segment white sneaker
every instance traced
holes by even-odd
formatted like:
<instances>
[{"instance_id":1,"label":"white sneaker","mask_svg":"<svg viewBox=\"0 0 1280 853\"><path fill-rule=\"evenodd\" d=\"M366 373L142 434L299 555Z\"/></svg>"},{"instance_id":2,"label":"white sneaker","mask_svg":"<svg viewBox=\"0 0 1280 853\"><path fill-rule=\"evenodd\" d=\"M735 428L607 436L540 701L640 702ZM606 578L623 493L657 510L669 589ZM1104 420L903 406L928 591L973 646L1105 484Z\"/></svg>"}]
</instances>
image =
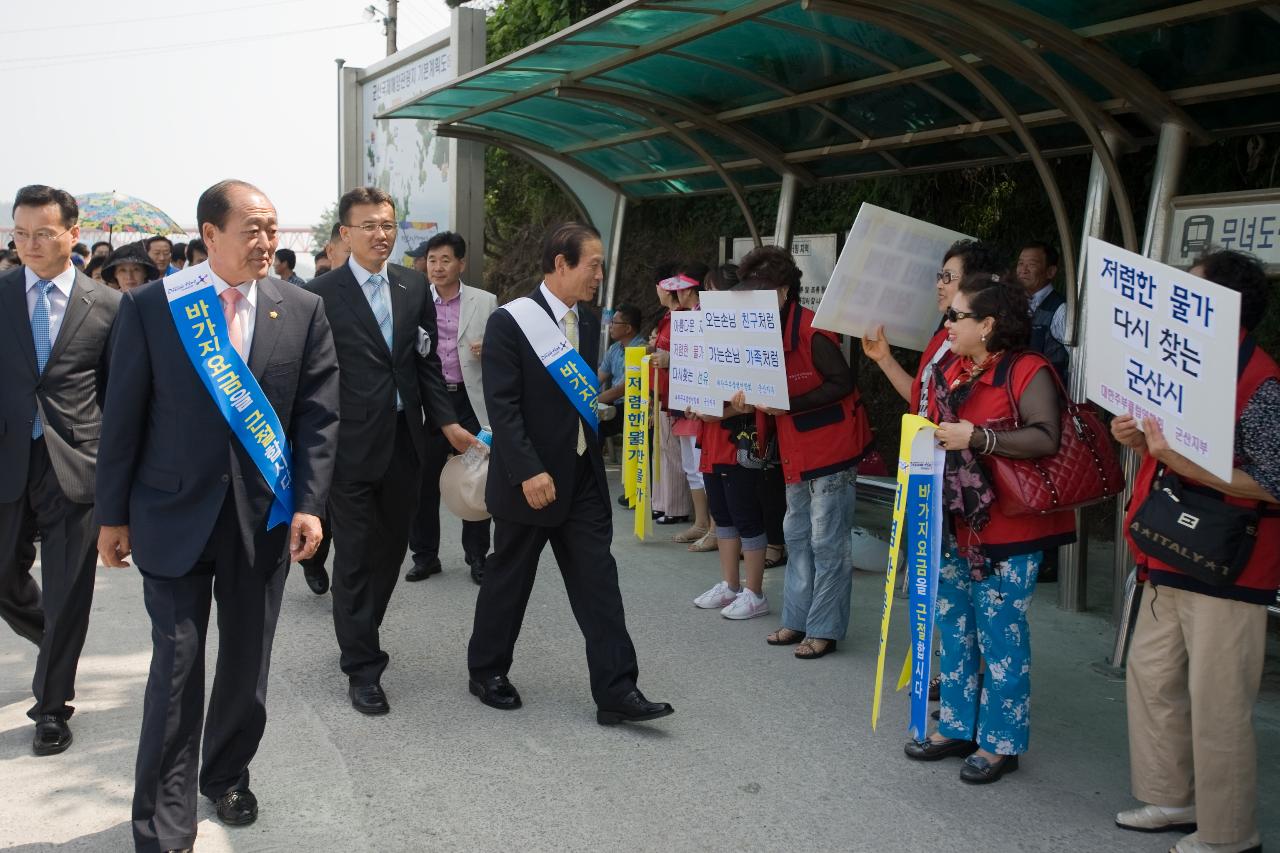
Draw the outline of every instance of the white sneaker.
<instances>
[{"instance_id":1,"label":"white sneaker","mask_svg":"<svg viewBox=\"0 0 1280 853\"><path fill-rule=\"evenodd\" d=\"M1193 831L1196 826L1196 814L1194 804L1186 807L1167 807L1148 804L1140 807L1118 813L1115 817L1115 824L1123 829L1145 832L1161 832L1177 830L1187 832Z\"/></svg>"},{"instance_id":2,"label":"white sneaker","mask_svg":"<svg viewBox=\"0 0 1280 853\"><path fill-rule=\"evenodd\" d=\"M731 588L727 582L722 581L693 600L695 606L702 609L720 609L733 602L739 593Z\"/></svg>"},{"instance_id":3,"label":"white sneaker","mask_svg":"<svg viewBox=\"0 0 1280 853\"><path fill-rule=\"evenodd\" d=\"M1253 853L1262 849L1259 832L1255 831L1248 839L1239 842L1221 843L1211 843L1199 840L1196 833L1185 836L1171 849L1170 853Z\"/></svg>"},{"instance_id":4,"label":"white sneaker","mask_svg":"<svg viewBox=\"0 0 1280 853\"><path fill-rule=\"evenodd\" d=\"M732 602L721 610L721 615L727 619L742 620L749 619L764 615L771 611L766 597L757 595L749 589L744 587L737 595Z\"/></svg>"}]
</instances>

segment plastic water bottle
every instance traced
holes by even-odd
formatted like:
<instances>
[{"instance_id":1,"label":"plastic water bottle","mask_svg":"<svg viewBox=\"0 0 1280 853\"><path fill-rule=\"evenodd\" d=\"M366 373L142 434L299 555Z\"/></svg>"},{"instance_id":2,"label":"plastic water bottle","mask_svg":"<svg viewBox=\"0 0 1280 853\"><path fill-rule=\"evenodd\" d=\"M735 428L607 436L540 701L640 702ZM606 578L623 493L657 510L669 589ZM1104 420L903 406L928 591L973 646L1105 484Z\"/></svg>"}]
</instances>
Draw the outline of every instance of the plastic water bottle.
<instances>
[{"instance_id":1,"label":"plastic water bottle","mask_svg":"<svg viewBox=\"0 0 1280 853\"><path fill-rule=\"evenodd\" d=\"M469 470L475 470L486 464L492 442L492 432L485 427L476 437L481 442L480 446L474 444L467 449L463 455L463 464Z\"/></svg>"}]
</instances>

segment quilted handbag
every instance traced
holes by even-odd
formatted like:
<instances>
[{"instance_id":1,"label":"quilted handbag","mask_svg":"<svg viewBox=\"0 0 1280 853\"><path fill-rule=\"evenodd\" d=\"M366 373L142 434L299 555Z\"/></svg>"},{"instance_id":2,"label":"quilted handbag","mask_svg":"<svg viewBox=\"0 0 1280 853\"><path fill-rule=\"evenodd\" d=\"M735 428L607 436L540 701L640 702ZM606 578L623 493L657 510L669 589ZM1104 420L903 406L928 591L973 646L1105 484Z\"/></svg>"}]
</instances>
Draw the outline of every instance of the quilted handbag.
<instances>
[{"instance_id":1,"label":"quilted handbag","mask_svg":"<svg viewBox=\"0 0 1280 853\"><path fill-rule=\"evenodd\" d=\"M1121 492L1124 486L1124 475L1108 431L1092 407L1074 403L1056 371L1050 370L1059 392L1061 425L1059 450L1052 455L1029 459L1016 459L994 455L981 457L988 467L999 506L1006 515L1039 515L1072 510L1098 503ZM1005 382L1010 407L1015 416L987 423L985 427L999 430L1016 429L1022 426L1011 382Z\"/></svg>"}]
</instances>

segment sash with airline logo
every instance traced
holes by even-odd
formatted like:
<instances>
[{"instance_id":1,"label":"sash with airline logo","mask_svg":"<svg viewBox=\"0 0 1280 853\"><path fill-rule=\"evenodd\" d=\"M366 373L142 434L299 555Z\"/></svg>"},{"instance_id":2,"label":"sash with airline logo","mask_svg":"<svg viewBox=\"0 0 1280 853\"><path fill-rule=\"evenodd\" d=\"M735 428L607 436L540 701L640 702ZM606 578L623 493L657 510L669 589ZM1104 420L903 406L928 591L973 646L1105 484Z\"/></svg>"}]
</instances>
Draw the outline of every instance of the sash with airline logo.
<instances>
[{"instance_id":1,"label":"sash with airline logo","mask_svg":"<svg viewBox=\"0 0 1280 853\"><path fill-rule=\"evenodd\" d=\"M232 345L211 272L207 261L166 276L163 283L177 332L189 359L231 430L272 490L274 497L266 529L291 521L293 510L290 451L279 419L261 387Z\"/></svg>"},{"instance_id":2,"label":"sash with airline logo","mask_svg":"<svg viewBox=\"0 0 1280 853\"><path fill-rule=\"evenodd\" d=\"M596 408L597 389L594 370L589 367L578 351L573 348L566 337L548 313L535 301L526 296L512 301L503 307L514 319L556 385L594 432L598 434L598 420ZM581 330L581 334L597 334L595 329Z\"/></svg>"}]
</instances>

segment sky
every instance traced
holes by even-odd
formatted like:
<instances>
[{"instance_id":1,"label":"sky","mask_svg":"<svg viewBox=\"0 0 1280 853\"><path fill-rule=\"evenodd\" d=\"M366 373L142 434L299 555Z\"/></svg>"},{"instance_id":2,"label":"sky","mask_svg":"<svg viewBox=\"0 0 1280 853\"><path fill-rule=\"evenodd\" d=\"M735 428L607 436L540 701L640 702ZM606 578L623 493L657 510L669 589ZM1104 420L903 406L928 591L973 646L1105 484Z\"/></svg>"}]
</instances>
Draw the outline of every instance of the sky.
<instances>
[{"instance_id":1,"label":"sky","mask_svg":"<svg viewBox=\"0 0 1280 853\"><path fill-rule=\"evenodd\" d=\"M336 57L357 68L369 65L386 56L381 14L371 23L362 14L370 0L222 0L174 3L170 0L46 0L34 3L0 3L0 91L5 92L5 139L0 154L0 221L8 222L10 204L18 187L39 182L79 193L114 190L153 203L185 226L194 226L196 199L204 189L223 178L244 179L260 187L276 205L282 227L308 227L316 223L337 194ZM449 11L443 0L400 0L398 44L401 49L449 26Z\"/></svg>"}]
</instances>

